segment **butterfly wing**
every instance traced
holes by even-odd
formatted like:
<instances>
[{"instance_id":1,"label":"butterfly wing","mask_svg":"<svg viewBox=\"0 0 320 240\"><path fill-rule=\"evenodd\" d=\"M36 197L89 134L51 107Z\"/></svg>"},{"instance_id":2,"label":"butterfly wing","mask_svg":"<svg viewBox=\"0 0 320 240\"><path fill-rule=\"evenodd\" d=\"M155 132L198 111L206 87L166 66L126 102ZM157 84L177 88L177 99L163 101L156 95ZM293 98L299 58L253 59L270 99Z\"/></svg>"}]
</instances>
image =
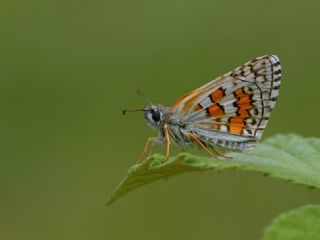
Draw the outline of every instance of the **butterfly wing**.
<instances>
[{"instance_id":1,"label":"butterfly wing","mask_svg":"<svg viewBox=\"0 0 320 240\"><path fill-rule=\"evenodd\" d=\"M261 138L263 131L267 125L270 114L275 105L279 92L281 80L281 69L280 62L277 56L273 55L269 55L254 59L228 73L189 93L180 98L172 107L184 122L189 123L192 130L202 139L208 139L221 146L227 147L244 150L253 144L238 144L246 142L255 142Z\"/></svg>"}]
</instances>

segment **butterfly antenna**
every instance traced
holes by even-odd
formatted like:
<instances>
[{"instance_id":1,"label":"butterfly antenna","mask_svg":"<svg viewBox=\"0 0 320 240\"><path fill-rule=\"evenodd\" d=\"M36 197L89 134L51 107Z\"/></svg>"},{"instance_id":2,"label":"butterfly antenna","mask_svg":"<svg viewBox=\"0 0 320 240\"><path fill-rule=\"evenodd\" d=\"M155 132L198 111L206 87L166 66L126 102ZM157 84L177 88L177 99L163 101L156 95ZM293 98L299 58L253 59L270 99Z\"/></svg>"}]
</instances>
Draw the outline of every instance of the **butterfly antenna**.
<instances>
[{"instance_id":1,"label":"butterfly antenna","mask_svg":"<svg viewBox=\"0 0 320 240\"><path fill-rule=\"evenodd\" d=\"M123 110L122 112L124 116L127 112L134 112L141 111L145 111L145 109L134 109L130 110Z\"/></svg>"},{"instance_id":2,"label":"butterfly antenna","mask_svg":"<svg viewBox=\"0 0 320 240\"><path fill-rule=\"evenodd\" d=\"M153 105L152 103L149 99L149 98L146 97L140 90L141 89L137 89L137 91L136 91L138 95L142 97L144 99L150 104Z\"/></svg>"},{"instance_id":3,"label":"butterfly antenna","mask_svg":"<svg viewBox=\"0 0 320 240\"><path fill-rule=\"evenodd\" d=\"M136 91L138 95L144 99L148 102L149 102L149 104L153 105L151 101L138 89L136 90L138 91ZM133 112L142 111L146 111L146 109L145 108L141 109L123 110L122 112L124 116L127 112Z\"/></svg>"}]
</instances>

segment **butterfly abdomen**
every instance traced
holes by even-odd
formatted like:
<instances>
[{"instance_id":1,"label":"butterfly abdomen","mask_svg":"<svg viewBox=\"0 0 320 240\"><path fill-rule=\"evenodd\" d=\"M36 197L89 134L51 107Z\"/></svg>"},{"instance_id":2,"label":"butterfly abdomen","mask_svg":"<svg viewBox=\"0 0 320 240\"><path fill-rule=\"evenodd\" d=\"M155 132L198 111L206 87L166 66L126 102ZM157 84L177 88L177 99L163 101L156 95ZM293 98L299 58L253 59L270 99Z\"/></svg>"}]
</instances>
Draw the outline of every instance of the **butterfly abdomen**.
<instances>
[{"instance_id":1,"label":"butterfly abdomen","mask_svg":"<svg viewBox=\"0 0 320 240\"><path fill-rule=\"evenodd\" d=\"M225 149L233 150L244 151L248 151L252 149L256 145L256 141L251 141L249 140L245 142L233 141L228 140L224 140L218 139L216 145Z\"/></svg>"}]
</instances>

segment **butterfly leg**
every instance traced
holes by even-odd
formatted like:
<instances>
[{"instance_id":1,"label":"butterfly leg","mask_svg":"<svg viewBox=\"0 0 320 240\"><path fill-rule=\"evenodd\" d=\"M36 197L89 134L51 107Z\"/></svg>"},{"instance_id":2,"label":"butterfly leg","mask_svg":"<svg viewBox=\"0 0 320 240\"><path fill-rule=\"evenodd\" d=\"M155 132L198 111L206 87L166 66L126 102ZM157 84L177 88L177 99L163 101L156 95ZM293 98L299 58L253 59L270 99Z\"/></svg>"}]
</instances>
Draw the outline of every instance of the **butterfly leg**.
<instances>
[{"instance_id":1,"label":"butterfly leg","mask_svg":"<svg viewBox=\"0 0 320 240\"><path fill-rule=\"evenodd\" d=\"M144 150L141 155L139 162L142 161L145 155L149 150L151 146L157 142L158 142L159 138L157 137L150 137L146 140L148 141L146 142Z\"/></svg>"},{"instance_id":2,"label":"butterfly leg","mask_svg":"<svg viewBox=\"0 0 320 240\"><path fill-rule=\"evenodd\" d=\"M209 150L199 139L198 137L197 137L193 134L189 134L190 139L196 143L200 148L206 152L212 157L216 159L218 155L219 156L223 156L222 154L213 149L214 153Z\"/></svg>"},{"instance_id":3,"label":"butterfly leg","mask_svg":"<svg viewBox=\"0 0 320 240\"><path fill-rule=\"evenodd\" d=\"M170 151L170 143L171 145L170 141L168 129L167 124L164 124L164 132L166 144L166 157L167 161L169 159Z\"/></svg>"}]
</instances>

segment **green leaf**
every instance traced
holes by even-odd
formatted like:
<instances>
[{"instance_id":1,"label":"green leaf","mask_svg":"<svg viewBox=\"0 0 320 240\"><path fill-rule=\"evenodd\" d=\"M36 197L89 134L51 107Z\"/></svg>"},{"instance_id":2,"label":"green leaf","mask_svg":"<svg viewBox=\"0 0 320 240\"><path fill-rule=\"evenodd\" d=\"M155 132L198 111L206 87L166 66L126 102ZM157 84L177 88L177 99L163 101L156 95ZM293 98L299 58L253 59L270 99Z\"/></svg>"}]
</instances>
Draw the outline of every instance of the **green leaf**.
<instances>
[{"instance_id":1,"label":"green leaf","mask_svg":"<svg viewBox=\"0 0 320 240\"><path fill-rule=\"evenodd\" d=\"M108 202L110 204L126 193L134 189L159 179L186 172L211 170L238 169L260 172L270 176L280 178L296 184L302 184L311 187L320 188L320 140L315 138L305 138L291 134L289 135L279 135L268 139L259 145L252 151L248 153L234 153L232 159L216 160L210 157L198 156L186 153L182 153L166 161L164 156L159 154L155 154L130 168L126 176L113 193Z\"/></svg>"},{"instance_id":2,"label":"green leaf","mask_svg":"<svg viewBox=\"0 0 320 240\"><path fill-rule=\"evenodd\" d=\"M287 213L281 215L273 221L273 223L266 229L265 234L263 240L320 240L320 205L310 205L297 209L293 210Z\"/></svg>"}]
</instances>

